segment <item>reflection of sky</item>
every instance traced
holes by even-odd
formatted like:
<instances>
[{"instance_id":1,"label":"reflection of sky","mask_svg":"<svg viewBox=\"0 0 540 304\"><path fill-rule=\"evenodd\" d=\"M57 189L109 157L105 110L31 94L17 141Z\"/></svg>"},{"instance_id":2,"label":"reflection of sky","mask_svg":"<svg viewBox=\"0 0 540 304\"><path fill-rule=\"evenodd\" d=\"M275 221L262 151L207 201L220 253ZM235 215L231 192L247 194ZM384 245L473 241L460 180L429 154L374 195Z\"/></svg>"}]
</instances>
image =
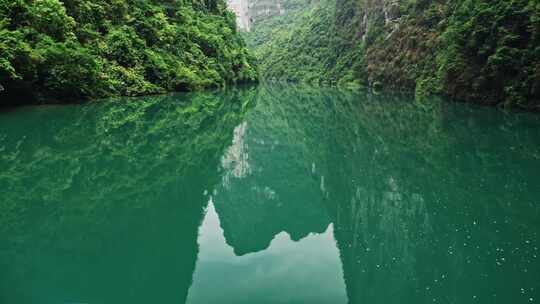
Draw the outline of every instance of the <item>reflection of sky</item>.
<instances>
[{"instance_id":1,"label":"reflection of sky","mask_svg":"<svg viewBox=\"0 0 540 304\"><path fill-rule=\"evenodd\" d=\"M293 242L287 234L283 232L275 236L268 249L260 252L239 256L235 256L231 247L227 245L220 225L219 220L211 199L203 222L199 230L198 241L200 248L192 285L189 291L187 303L193 304L200 303L341 303L347 302L345 287L339 253L334 241L332 224L323 234L311 234L297 242Z\"/></svg>"}]
</instances>

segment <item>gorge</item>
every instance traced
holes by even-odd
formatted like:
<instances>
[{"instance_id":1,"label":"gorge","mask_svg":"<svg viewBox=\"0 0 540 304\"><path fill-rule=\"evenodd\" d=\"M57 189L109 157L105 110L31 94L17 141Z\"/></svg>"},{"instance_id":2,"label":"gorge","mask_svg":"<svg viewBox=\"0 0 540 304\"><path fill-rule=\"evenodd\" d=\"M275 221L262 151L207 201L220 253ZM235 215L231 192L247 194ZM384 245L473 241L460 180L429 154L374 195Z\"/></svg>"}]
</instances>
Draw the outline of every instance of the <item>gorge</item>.
<instances>
[{"instance_id":1,"label":"gorge","mask_svg":"<svg viewBox=\"0 0 540 304\"><path fill-rule=\"evenodd\" d=\"M129 303L231 304L366 304L433 303L456 304L535 304L540 300L540 115L540 3L535 0L0 0L0 304L106 304Z\"/></svg>"}]
</instances>

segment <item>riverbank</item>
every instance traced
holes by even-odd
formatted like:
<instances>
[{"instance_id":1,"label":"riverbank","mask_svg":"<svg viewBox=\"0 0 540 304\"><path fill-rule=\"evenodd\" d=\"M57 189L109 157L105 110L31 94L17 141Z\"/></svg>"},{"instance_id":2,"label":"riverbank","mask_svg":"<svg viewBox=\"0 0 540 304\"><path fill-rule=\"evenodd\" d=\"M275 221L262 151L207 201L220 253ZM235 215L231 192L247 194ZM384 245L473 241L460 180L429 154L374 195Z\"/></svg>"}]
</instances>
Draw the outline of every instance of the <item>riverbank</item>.
<instances>
[{"instance_id":1,"label":"riverbank","mask_svg":"<svg viewBox=\"0 0 540 304\"><path fill-rule=\"evenodd\" d=\"M256 64L236 29L234 14L226 9L225 3L221 0L212 0L205 4L191 1L177 1L167 2L144 0L135 2L126 0L110 1L101 0L89 1L22 1L0 0L0 84L5 88L0 94L0 103L55 102L118 96L136 96L158 94L174 91L193 91L253 81L257 80Z\"/></svg>"}]
</instances>

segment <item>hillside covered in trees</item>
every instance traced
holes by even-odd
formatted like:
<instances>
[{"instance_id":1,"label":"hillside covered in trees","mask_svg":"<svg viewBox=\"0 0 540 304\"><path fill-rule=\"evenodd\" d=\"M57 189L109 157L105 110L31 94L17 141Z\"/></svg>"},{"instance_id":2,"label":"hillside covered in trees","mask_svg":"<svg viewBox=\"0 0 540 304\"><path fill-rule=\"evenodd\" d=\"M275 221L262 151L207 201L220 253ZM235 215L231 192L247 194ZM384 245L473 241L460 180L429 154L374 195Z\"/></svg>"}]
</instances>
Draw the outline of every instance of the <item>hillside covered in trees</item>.
<instances>
[{"instance_id":1,"label":"hillside covered in trees","mask_svg":"<svg viewBox=\"0 0 540 304\"><path fill-rule=\"evenodd\" d=\"M244 43L236 29L234 14L226 9L226 3L221 0L0 0L0 76L1 104L15 99L19 102L50 100L75 100L120 95L132 96L217 87L256 80L257 74L253 58L249 55Z\"/></svg>"},{"instance_id":2,"label":"hillside covered in trees","mask_svg":"<svg viewBox=\"0 0 540 304\"><path fill-rule=\"evenodd\" d=\"M251 32L246 34L247 44L252 47L260 62L261 71L264 78L315 83L371 86L415 90L417 95L432 94L444 94L455 99L493 105L501 105L536 110L540 110L540 2L532 0L328 0L305 2L298 0L284 0L284 7L294 7L284 13L254 22Z\"/></svg>"}]
</instances>

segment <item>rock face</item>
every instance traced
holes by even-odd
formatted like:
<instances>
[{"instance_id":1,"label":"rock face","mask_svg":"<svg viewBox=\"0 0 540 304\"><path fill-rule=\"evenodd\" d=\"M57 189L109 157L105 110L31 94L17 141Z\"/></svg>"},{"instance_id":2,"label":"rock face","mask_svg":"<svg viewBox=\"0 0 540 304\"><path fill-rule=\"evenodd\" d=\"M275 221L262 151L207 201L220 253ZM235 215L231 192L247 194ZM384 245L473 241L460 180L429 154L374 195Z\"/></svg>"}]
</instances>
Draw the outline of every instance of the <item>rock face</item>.
<instances>
[{"instance_id":1,"label":"rock face","mask_svg":"<svg viewBox=\"0 0 540 304\"><path fill-rule=\"evenodd\" d=\"M234 12L236 16L236 20L237 26L240 30L245 31L250 31L251 25L251 20L249 14L249 5L248 0L228 0L227 3L228 8Z\"/></svg>"},{"instance_id":2,"label":"rock face","mask_svg":"<svg viewBox=\"0 0 540 304\"><path fill-rule=\"evenodd\" d=\"M249 0L250 5L249 6L250 16L254 22L266 18L278 15L283 15L285 12L283 5L283 0Z\"/></svg>"},{"instance_id":3,"label":"rock face","mask_svg":"<svg viewBox=\"0 0 540 304\"><path fill-rule=\"evenodd\" d=\"M283 0L228 0L227 2L228 8L235 13L238 27L241 31L250 31L253 23L262 19L278 15L284 14L285 10L283 6Z\"/></svg>"}]
</instances>

